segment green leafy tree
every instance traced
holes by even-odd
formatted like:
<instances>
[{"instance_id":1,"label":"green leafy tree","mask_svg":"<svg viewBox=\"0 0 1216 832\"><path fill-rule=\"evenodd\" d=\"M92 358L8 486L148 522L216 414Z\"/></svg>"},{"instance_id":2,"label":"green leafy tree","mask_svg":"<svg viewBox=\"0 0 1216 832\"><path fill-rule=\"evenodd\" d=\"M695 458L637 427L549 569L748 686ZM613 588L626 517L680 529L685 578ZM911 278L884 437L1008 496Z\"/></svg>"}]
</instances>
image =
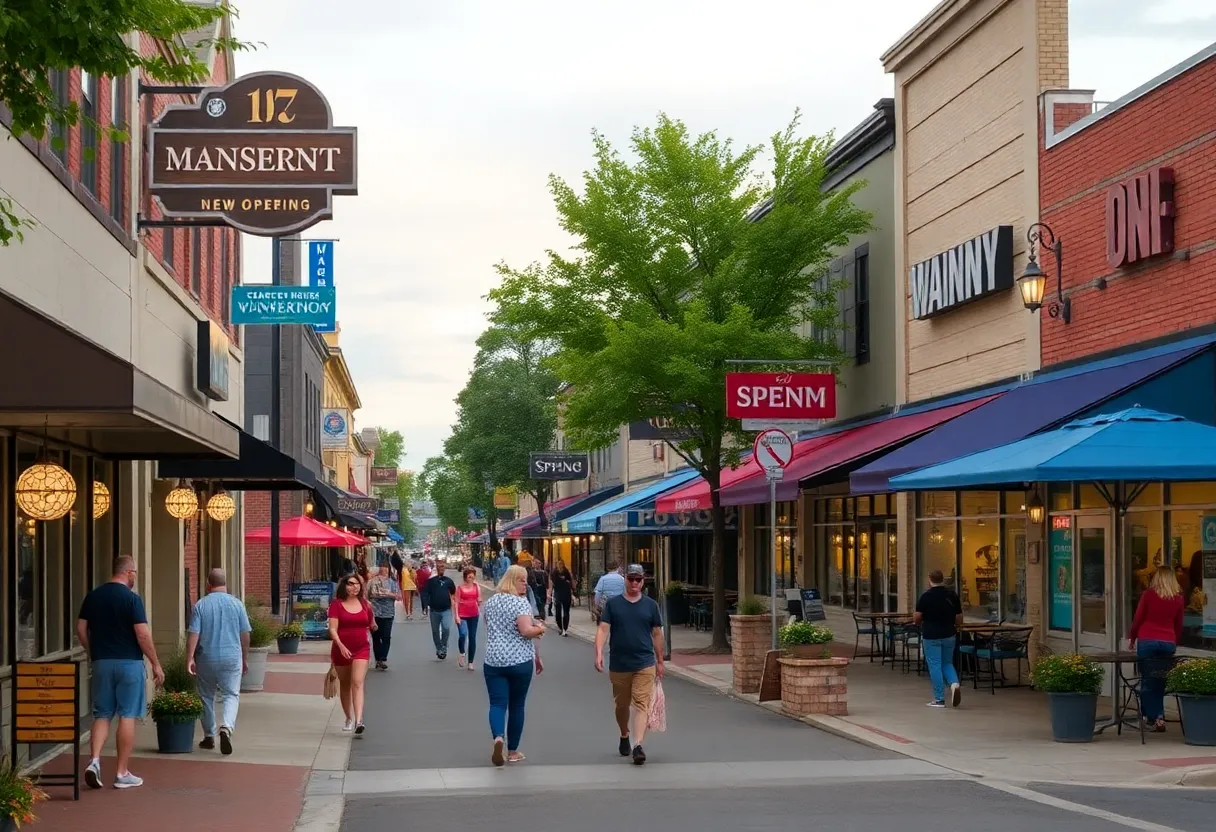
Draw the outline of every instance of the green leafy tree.
<instances>
[{"instance_id":1,"label":"green leafy tree","mask_svg":"<svg viewBox=\"0 0 1216 832\"><path fill-rule=\"evenodd\" d=\"M470 476L466 467L448 455L429 458L423 468L420 485L424 492L434 504L441 528L453 527L466 532L473 528L469 515L470 507L484 509L490 503L484 484L477 482Z\"/></svg>"},{"instance_id":2,"label":"green leafy tree","mask_svg":"<svg viewBox=\"0 0 1216 832\"><path fill-rule=\"evenodd\" d=\"M76 125L84 118L77 102L59 104L50 83L50 71L81 68L98 77L145 77L155 83L189 85L200 84L210 78L212 68L200 60L198 47L215 46L220 52L250 48L251 44L225 37L190 42L182 36L203 29L226 15L236 16L237 10L226 4L206 5L180 0L0 0L0 98L12 113L11 132L16 138L27 134L42 141L50 124ZM10 199L0 198L0 246L23 238L22 229L33 226L30 220L17 215ZM131 45L129 34L142 31L162 42L169 55L143 53ZM128 137L121 129L91 121L102 136L122 141Z\"/></svg>"},{"instance_id":3,"label":"green leafy tree","mask_svg":"<svg viewBox=\"0 0 1216 832\"><path fill-rule=\"evenodd\" d=\"M374 454L374 465L379 466L386 466L397 467L405 456L404 441L402 433L398 430L391 430L379 426L375 428L381 444Z\"/></svg>"},{"instance_id":4,"label":"green leafy tree","mask_svg":"<svg viewBox=\"0 0 1216 832\"><path fill-rule=\"evenodd\" d=\"M417 535L417 526L410 514L410 508L416 498L417 488L417 477L415 472L409 470L399 471L395 491L399 506L399 519L395 525L397 530L407 542L413 542Z\"/></svg>"},{"instance_id":5,"label":"green leafy tree","mask_svg":"<svg viewBox=\"0 0 1216 832\"><path fill-rule=\"evenodd\" d=\"M832 137L797 137L798 116L770 141L767 176L762 169L763 146L736 147L712 132L693 137L681 122L661 114L655 127L634 130L628 161L599 132L593 135L595 165L584 175L582 193L558 177L549 178L561 226L577 240L577 258L550 253L546 261L517 271L501 265L502 285L490 294L497 307L491 321L518 331L544 333L560 342L552 365L567 387L563 397L565 432L582 447L603 447L616 439L620 424L656 417L669 420L689 438L670 445L710 483L712 499L713 648L726 650L724 516L719 495L722 469L736 464L749 439L725 413L725 376L733 359L772 360L774 370L793 360L819 360L832 367L842 359L836 347L838 287L828 283L826 267L831 251L870 227L870 215L851 204L859 183L825 193L826 161Z\"/></svg>"}]
</instances>

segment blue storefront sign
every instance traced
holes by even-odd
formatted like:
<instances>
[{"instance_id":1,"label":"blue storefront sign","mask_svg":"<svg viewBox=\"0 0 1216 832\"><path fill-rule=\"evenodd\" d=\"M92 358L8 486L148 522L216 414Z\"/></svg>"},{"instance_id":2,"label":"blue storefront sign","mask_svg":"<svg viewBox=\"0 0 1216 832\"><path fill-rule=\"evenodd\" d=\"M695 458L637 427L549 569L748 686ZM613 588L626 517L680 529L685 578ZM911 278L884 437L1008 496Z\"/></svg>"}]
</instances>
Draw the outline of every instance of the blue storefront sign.
<instances>
[{"instance_id":1,"label":"blue storefront sign","mask_svg":"<svg viewBox=\"0 0 1216 832\"><path fill-rule=\"evenodd\" d=\"M376 512L376 519L381 522L386 523L395 523L399 522L399 515L400 513L398 509L378 509Z\"/></svg>"},{"instance_id":2,"label":"blue storefront sign","mask_svg":"<svg viewBox=\"0 0 1216 832\"><path fill-rule=\"evenodd\" d=\"M1051 629L1061 631L1071 631L1073 627L1073 535L1070 516L1052 516L1049 540L1048 579L1051 597L1049 623Z\"/></svg>"},{"instance_id":3,"label":"blue storefront sign","mask_svg":"<svg viewBox=\"0 0 1216 832\"><path fill-rule=\"evenodd\" d=\"M617 512L603 515L600 519L600 531L608 533L653 533L660 534L684 532L712 532L712 512L708 510L688 512L657 512L652 509ZM737 521L737 508L732 506L725 508L726 529L731 530L735 529Z\"/></svg>"},{"instance_id":4,"label":"blue storefront sign","mask_svg":"<svg viewBox=\"0 0 1216 832\"><path fill-rule=\"evenodd\" d=\"M336 325L335 300L335 291L333 287L318 288L290 286L256 285L233 286L231 308L232 324L239 325L297 324L319 326Z\"/></svg>"},{"instance_id":5,"label":"blue storefront sign","mask_svg":"<svg viewBox=\"0 0 1216 832\"><path fill-rule=\"evenodd\" d=\"M334 288L334 241L322 240L309 241L308 254L308 285L313 288ZM336 331L336 317L331 321L327 321L323 324L315 325L314 329L319 332Z\"/></svg>"},{"instance_id":6,"label":"blue storefront sign","mask_svg":"<svg viewBox=\"0 0 1216 832\"><path fill-rule=\"evenodd\" d=\"M318 581L291 585L290 590L292 620L300 624L304 632L305 638L326 638L328 633L328 609L336 590L336 585L330 582Z\"/></svg>"}]
</instances>

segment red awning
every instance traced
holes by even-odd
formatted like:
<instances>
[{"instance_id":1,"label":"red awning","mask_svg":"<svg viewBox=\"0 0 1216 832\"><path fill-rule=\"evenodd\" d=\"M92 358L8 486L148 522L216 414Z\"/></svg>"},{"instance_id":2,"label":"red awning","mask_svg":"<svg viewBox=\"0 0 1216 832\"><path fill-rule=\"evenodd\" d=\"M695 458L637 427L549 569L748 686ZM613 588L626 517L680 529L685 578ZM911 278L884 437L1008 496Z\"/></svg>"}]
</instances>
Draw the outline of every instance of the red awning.
<instances>
[{"instance_id":1,"label":"red awning","mask_svg":"<svg viewBox=\"0 0 1216 832\"><path fill-rule=\"evenodd\" d=\"M300 546L346 547L368 543L367 539L359 538L360 543L355 542L356 535L352 535L303 515L282 522L279 526L279 540L281 544ZM246 533L244 540L254 542L265 542L271 540L271 530L269 526Z\"/></svg>"},{"instance_id":2,"label":"red awning","mask_svg":"<svg viewBox=\"0 0 1216 832\"><path fill-rule=\"evenodd\" d=\"M540 518L538 512L516 521L516 525L500 537L504 539L515 540L521 539L525 536L531 537L538 536L530 533L538 531L540 524ZM551 520L555 513L584 498L588 495L586 493L556 501L547 502L545 507L546 517Z\"/></svg>"},{"instance_id":3,"label":"red awning","mask_svg":"<svg viewBox=\"0 0 1216 832\"><path fill-rule=\"evenodd\" d=\"M777 488L777 499L784 501L797 499L800 481L824 474L833 469L870 457L886 448L917 436L990 401L998 396L985 396L961 403L903 416L895 416L828 435L812 437L795 444L793 458ZM769 500L769 485L758 465L750 457L737 469L722 473L721 504L728 506L759 504ZM702 478L689 485L662 497L656 502L656 511L663 512L704 510L711 507L709 486Z\"/></svg>"}]
</instances>

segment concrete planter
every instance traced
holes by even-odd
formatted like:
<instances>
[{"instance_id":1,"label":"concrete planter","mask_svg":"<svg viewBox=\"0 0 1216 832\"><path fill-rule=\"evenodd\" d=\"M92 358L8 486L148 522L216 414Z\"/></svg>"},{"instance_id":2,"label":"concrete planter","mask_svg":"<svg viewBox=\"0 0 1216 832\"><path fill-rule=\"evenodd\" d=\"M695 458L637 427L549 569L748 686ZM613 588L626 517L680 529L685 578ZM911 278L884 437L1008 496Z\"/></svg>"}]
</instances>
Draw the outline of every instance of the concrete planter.
<instances>
[{"instance_id":1,"label":"concrete planter","mask_svg":"<svg viewBox=\"0 0 1216 832\"><path fill-rule=\"evenodd\" d=\"M240 688L241 692L261 692L264 688L264 683L267 669L270 646L264 647L251 647L248 656L248 670L242 678Z\"/></svg>"},{"instance_id":2,"label":"concrete planter","mask_svg":"<svg viewBox=\"0 0 1216 832\"><path fill-rule=\"evenodd\" d=\"M766 613L761 615L730 615L733 671L733 688L739 693L752 694L759 693L766 655L771 648L773 634L771 614Z\"/></svg>"},{"instance_id":3,"label":"concrete planter","mask_svg":"<svg viewBox=\"0 0 1216 832\"><path fill-rule=\"evenodd\" d=\"M1183 725L1184 744L1199 746L1216 746L1216 696L1207 696L1184 694L1178 694L1178 699Z\"/></svg>"},{"instance_id":4,"label":"concrete planter","mask_svg":"<svg viewBox=\"0 0 1216 832\"><path fill-rule=\"evenodd\" d=\"M849 658L799 658L792 655L778 659L781 669L781 698L783 711L789 715L799 717L814 714L841 716L847 715L847 672Z\"/></svg>"},{"instance_id":5,"label":"concrete planter","mask_svg":"<svg viewBox=\"0 0 1216 832\"><path fill-rule=\"evenodd\" d=\"M1093 741L1098 699L1097 694L1057 692L1048 692L1053 741L1064 743L1087 743Z\"/></svg>"}]
</instances>

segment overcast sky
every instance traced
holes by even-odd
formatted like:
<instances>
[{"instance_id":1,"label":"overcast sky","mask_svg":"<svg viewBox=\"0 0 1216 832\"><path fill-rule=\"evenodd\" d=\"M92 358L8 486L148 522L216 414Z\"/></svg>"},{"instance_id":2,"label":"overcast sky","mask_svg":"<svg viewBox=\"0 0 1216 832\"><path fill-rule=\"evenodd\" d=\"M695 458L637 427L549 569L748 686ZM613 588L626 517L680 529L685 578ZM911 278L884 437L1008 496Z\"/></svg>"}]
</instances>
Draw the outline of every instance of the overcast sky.
<instances>
[{"instance_id":1,"label":"overcast sky","mask_svg":"<svg viewBox=\"0 0 1216 832\"><path fill-rule=\"evenodd\" d=\"M714 129L740 143L762 142L802 107L806 131L844 133L866 117L878 99L892 95L892 79L883 73L878 56L936 5L935 0L858 0L852 3L799 0L760 0L749 5L719 0L233 0L241 12L235 35L266 45L237 57L237 74L266 69L288 70L308 78L329 97L337 124L359 127L360 194L337 198L335 221L315 226L305 237L337 237L334 268L341 342L364 405L355 418L359 428L378 424L403 431L408 452L402 467L420 469L427 457L439 453L456 409L452 400L466 380L498 260L521 266L565 245L545 183L550 172L575 181L590 162L590 130L595 127L623 146L633 125L652 123L660 109L685 121L695 131ZM1071 85L1096 89L1098 101L1115 99L1216 40L1216 4L1209 0L1071 0ZM268 241L246 238L245 281L267 282L271 267Z\"/></svg>"}]
</instances>

